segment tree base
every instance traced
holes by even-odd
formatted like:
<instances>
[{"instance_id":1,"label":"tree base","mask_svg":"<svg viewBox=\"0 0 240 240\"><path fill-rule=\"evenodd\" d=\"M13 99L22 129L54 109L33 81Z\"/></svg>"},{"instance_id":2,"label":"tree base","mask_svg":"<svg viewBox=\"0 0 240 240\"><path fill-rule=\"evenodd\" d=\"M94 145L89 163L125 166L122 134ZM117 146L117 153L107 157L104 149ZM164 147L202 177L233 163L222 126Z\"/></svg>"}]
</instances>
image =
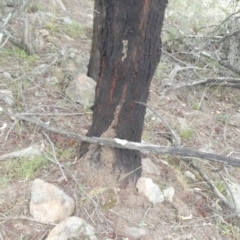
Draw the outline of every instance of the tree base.
<instances>
[{"instance_id":1,"label":"tree base","mask_svg":"<svg viewBox=\"0 0 240 240\"><path fill-rule=\"evenodd\" d=\"M140 152L138 151L123 149L119 149L109 148L101 146L96 146L90 145L84 142L80 147L78 151L78 157L79 161L86 161L90 167L96 171L102 172L102 171L110 173L112 176L114 181L120 185L118 186L125 187L133 183L135 184L141 175L141 159ZM110 176L105 176L101 176L107 178Z\"/></svg>"}]
</instances>

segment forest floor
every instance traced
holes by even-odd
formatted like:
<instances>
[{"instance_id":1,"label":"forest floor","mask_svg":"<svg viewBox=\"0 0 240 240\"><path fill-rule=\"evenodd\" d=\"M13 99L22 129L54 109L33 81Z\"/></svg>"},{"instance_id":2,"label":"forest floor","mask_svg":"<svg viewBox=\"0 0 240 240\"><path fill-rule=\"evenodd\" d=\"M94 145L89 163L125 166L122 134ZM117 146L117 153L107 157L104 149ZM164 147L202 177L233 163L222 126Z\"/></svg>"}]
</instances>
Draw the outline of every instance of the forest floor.
<instances>
[{"instance_id":1,"label":"forest floor","mask_svg":"<svg viewBox=\"0 0 240 240\"><path fill-rule=\"evenodd\" d=\"M149 153L144 155L157 165L161 175L154 179L162 189L171 186L175 189L174 202L165 202L152 206L147 199L137 193L131 188L118 190L118 201L106 201L106 192L114 188L110 182L109 187L101 186L99 179L84 180L85 176L93 174L81 168L81 163L75 161L77 147L80 143L74 140L41 129L33 124L0 114L0 127L7 126L0 131L0 155L23 149L37 142L42 144L51 152L49 138L54 146L58 161L70 170L65 173L68 181L64 181L59 167L43 157L36 157L31 161L25 158L0 160L0 239L45 239L52 226L33 221L29 212L29 194L32 181L36 178L52 183L77 200L75 216L83 218L94 227L98 239L127 239L122 230L126 227L136 227L145 229L149 234L141 239L176 239L180 240L201 239L240 239L240 222L238 217L227 218L228 210L196 170L192 168L178 157L164 154ZM30 56L9 43L0 49L0 89L11 90L16 101L15 105L10 107L0 100L0 106L16 113L33 113L38 118L54 127L85 135L91 123L92 112L69 100L64 94L63 90L65 82L58 82L60 66L54 61L63 49L74 48L85 66L87 66L91 44L91 34L93 5L92 1L63 1L67 11L63 10L59 4L54 4L44 0L33 2L28 14L31 28L31 40L36 42L38 35L44 34L43 29L48 31L49 35L39 40L41 46L36 54ZM148 105L156 111L171 127L181 139L181 146L190 149L199 150L240 158L240 93L238 89L217 86L211 87L204 85L185 87L165 92L161 91L166 84L176 84L170 76L176 64L169 55L163 52L161 61L152 82ZM166 137L170 132L157 115L148 110L142 139L146 143L168 146L172 145ZM216 170L222 165L208 161L195 159L194 161L217 187L221 193L226 195L226 186ZM240 185L240 168L227 166L227 171L223 171L222 175ZM17 20L10 24L18 34L22 31L21 25ZM191 179L186 176L186 171L192 172L196 179ZM74 21L71 25L63 24L64 18ZM39 66L45 68L42 73L36 72ZM178 81L178 75L173 79ZM76 181L71 180L73 175Z\"/></svg>"}]
</instances>

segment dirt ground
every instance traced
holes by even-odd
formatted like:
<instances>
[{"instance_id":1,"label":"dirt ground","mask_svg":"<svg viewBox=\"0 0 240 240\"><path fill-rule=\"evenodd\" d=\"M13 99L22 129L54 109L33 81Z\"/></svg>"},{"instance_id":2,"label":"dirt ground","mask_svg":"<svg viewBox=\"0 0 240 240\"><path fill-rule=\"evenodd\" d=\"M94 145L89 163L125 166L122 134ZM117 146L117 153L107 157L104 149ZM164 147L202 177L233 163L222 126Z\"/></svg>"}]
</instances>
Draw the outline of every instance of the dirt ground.
<instances>
[{"instance_id":1,"label":"dirt ground","mask_svg":"<svg viewBox=\"0 0 240 240\"><path fill-rule=\"evenodd\" d=\"M0 239L25 239L45 239L53 225L44 224L33 220L29 212L30 186L34 178L40 178L57 186L76 200L76 211L74 215L84 219L95 228L97 239L132 239L124 235L123 228L134 227L145 229L149 234L141 239L172 239L176 240L205 239L213 240L228 239L240 239L240 222L238 217L225 218L229 212L198 172L182 161L180 157L163 154L147 153L142 155L156 164L161 175L154 179L162 189L171 186L176 190L172 204L166 201L161 204L153 205L144 197L137 193L134 187L120 189L114 182L108 168L97 171L81 161L75 161L76 151L79 142L44 130L33 124L0 114L0 127L7 122L7 127L0 135L0 155L22 149L36 142L44 144L51 153L50 139L56 150L58 161L68 169L65 173L67 181L63 177L59 167L45 159L31 172L26 171L24 159L6 160L0 162ZM74 48L86 67L88 63L91 41L93 1L76 1L63 1L67 11L63 10L57 2L49 4L48 1L33 1L29 13L31 42L37 39L37 30L46 29L49 33L36 54L30 57L9 43L0 50L0 89L11 89L17 102L10 108L1 100L0 105L3 109L21 113L34 113L36 117L57 128L85 135L91 123L92 112L69 100L63 93L65 81L55 81L60 67L54 60L64 48ZM189 149L211 151L217 154L240 158L240 94L238 89L228 88L200 86L180 88L163 94L161 90L169 79L169 75L174 67L174 62L164 53L158 70L152 82L148 105L164 118L181 139L181 146ZM149 111L144 125L143 142L167 146L172 145L165 136L170 133L159 117ZM222 166L208 161L193 159L202 170L219 188L222 193L227 190L217 172L212 171ZM221 173L240 185L240 168L227 166L227 172ZM63 28L63 17L67 17L78 23L72 28ZM43 64L49 66L43 73L36 73L35 68ZM47 20L43 17L34 22L33 17L36 12L43 13ZM196 176L195 180L185 177L185 171L190 171ZM19 35L22 24L14 20L11 27L17 27ZM12 74L10 79L6 77L5 72Z\"/></svg>"}]
</instances>

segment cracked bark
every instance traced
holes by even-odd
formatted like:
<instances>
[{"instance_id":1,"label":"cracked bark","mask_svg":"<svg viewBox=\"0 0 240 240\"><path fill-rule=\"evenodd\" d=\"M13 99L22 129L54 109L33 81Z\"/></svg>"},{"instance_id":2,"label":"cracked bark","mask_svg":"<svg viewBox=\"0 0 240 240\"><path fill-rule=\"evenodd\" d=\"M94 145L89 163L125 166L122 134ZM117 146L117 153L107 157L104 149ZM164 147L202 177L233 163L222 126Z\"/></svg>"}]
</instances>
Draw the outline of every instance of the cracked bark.
<instances>
[{"instance_id":1,"label":"cracked bark","mask_svg":"<svg viewBox=\"0 0 240 240\"><path fill-rule=\"evenodd\" d=\"M102 32L102 38L100 50L100 71L97 83L95 97L95 102L93 108L93 117L92 124L86 136L93 136L100 137L111 128L114 130L114 137L136 142L141 142L141 138L144 122L144 118L146 110L145 106L137 104L136 101L146 103L148 98L150 85L153 75L160 60L161 50L161 33L167 0L143 0L139 1L131 0L124 0L118 1L106 0L106 12L105 25ZM132 172L127 179L135 180L139 178L141 174L141 157L139 151L124 149L114 149L116 159L115 166L122 173L127 173ZM88 150L90 144L82 143L78 151L78 158L81 158Z\"/></svg>"}]
</instances>

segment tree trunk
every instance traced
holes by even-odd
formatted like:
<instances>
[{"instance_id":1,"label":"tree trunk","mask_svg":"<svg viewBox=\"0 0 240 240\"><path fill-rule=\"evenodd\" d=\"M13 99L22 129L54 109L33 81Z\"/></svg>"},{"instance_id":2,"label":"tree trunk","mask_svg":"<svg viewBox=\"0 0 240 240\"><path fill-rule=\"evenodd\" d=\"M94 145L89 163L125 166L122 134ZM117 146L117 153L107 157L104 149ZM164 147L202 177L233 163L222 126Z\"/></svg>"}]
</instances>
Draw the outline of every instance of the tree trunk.
<instances>
[{"instance_id":1,"label":"tree trunk","mask_svg":"<svg viewBox=\"0 0 240 240\"><path fill-rule=\"evenodd\" d=\"M96 81L98 80L100 67L100 50L102 35L103 28L105 24L106 10L106 0L95 0L94 7L94 14L93 33L92 40L91 53L88 67L88 71L87 75Z\"/></svg>"},{"instance_id":2,"label":"tree trunk","mask_svg":"<svg viewBox=\"0 0 240 240\"><path fill-rule=\"evenodd\" d=\"M105 26L102 33L102 38L100 52L100 71L99 78L97 82L92 124L86 136L107 137L114 137L140 143L144 122L146 107L135 102L141 102L146 103L148 98L150 85L153 75L160 60L161 50L161 33L167 0L106 0L106 13ZM115 162L114 167L117 167L121 173L130 173L127 178L137 180L141 174L141 159L140 152L132 150L118 149L114 149L115 157ZM83 143L80 147L78 157L83 156L88 150L88 144Z\"/></svg>"}]
</instances>

